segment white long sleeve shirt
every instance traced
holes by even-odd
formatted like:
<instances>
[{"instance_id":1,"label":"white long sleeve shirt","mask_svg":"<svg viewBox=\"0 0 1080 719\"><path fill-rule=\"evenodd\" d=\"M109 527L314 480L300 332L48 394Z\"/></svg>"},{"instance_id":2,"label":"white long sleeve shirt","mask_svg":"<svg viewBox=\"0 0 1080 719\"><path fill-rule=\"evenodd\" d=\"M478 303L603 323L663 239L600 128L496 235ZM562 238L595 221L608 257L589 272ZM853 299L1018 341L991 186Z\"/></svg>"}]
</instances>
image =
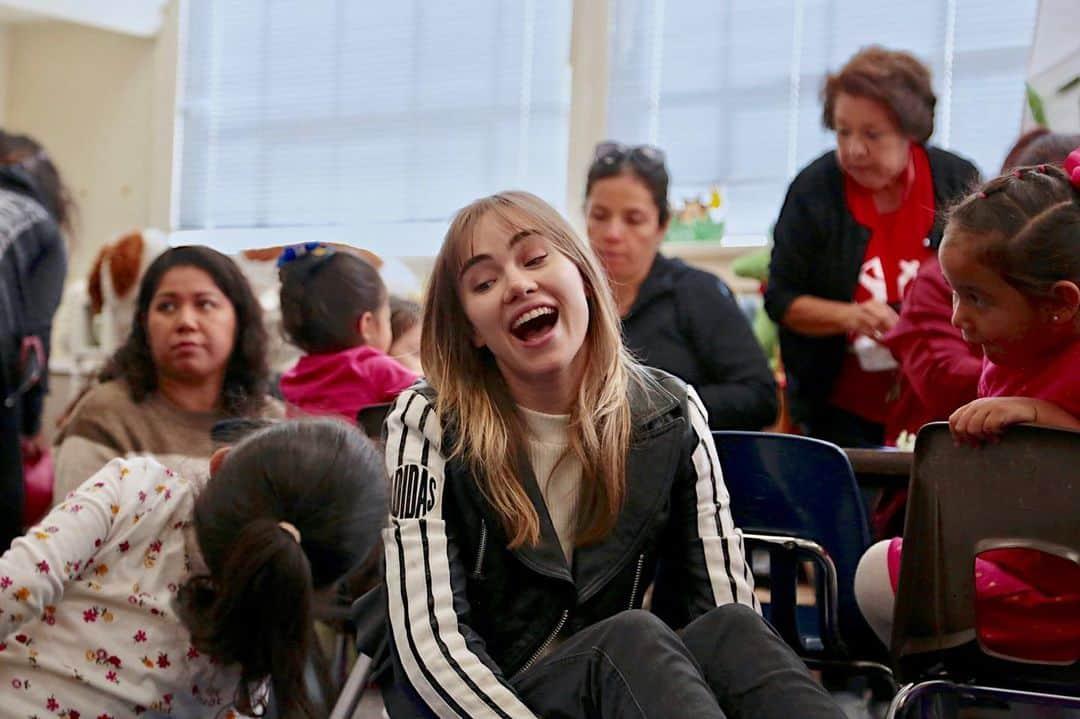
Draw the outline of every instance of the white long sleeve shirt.
<instances>
[{"instance_id":1,"label":"white long sleeve shirt","mask_svg":"<svg viewBox=\"0 0 1080 719\"><path fill-rule=\"evenodd\" d=\"M228 716L238 680L238 671L219 665L194 649L172 606L179 586L188 578L193 562L201 563L190 521L198 487L150 458L114 459L76 490L0 557L0 715L7 717L63 717L67 719L116 719L148 713L181 717Z\"/></svg>"}]
</instances>

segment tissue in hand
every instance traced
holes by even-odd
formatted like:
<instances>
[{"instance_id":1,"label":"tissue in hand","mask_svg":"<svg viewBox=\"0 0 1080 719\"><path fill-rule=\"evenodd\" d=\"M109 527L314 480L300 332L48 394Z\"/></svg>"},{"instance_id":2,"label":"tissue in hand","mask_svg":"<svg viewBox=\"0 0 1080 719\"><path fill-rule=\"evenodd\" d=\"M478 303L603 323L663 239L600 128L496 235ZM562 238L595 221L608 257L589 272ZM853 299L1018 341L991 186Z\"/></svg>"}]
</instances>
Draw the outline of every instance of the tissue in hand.
<instances>
[{"instance_id":1,"label":"tissue in hand","mask_svg":"<svg viewBox=\"0 0 1080 719\"><path fill-rule=\"evenodd\" d=\"M868 372L876 372L892 370L897 368L898 364L888 348L869 337L860 334L853 343L853 350L862 369Z\"/></svg>"}]
</instances>

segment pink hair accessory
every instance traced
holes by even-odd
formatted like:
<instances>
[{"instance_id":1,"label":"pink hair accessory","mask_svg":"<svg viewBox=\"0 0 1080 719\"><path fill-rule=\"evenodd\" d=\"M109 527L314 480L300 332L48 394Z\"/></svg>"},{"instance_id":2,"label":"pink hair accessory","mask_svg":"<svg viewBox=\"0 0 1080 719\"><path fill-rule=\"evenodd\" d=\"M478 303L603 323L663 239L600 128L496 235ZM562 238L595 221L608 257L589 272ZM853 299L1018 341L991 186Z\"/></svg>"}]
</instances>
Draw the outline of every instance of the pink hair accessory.
<instances>
[{"instance_id":1,"label":"pink hair accessory","mask_svg":"<svg viewBox=\"0 0 1080 719\"><path fill-rule=\"evenodd\" d=\"M986 199L987 197L987 193L982 191L981 191L977 193L977 197L980 199Z\"/></svg>"},{"instance_id":2,"label":"pink hair accessory","mask_svg":"<svg viewBox=\"0 0 1080 719\"><path fill-rule=\"evenodd\" d=\"M1065 171L1068 176L1071 184L1080 192L1080 146L1071 152L1064 161L1063 166Z\"/></svg>"}]
</instances>

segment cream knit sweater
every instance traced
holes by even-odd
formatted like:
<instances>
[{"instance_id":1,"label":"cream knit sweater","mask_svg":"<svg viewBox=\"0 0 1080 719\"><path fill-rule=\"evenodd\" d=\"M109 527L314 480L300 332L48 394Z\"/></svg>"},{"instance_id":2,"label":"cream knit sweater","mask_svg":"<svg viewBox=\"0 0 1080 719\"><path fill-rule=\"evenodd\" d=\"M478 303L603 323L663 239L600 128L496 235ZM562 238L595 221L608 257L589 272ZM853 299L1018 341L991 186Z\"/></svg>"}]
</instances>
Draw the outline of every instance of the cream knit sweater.
<instances>
[{"instance_id":1,"label":"cream knit sweater","mask_svg":"<svg viewBox=\"0 0 1080 719\"><path fill-rule=\"evenodd\" d=\"M570 452L568 435L569 415L554 415L537 412L518 406L528 431L527 448L529 459L568 565L572 567L578 499L582 480L582 466L577 457Z\"/></svg>"}]
</instances>

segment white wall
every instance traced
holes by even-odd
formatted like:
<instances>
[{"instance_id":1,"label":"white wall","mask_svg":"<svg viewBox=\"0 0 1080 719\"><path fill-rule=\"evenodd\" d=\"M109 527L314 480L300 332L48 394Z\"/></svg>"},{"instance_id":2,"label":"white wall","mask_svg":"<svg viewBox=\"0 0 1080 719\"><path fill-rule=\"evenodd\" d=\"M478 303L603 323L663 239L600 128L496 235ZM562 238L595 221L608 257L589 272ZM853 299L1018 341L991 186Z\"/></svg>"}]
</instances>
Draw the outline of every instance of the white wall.
<instances>
[{"instance_id":1,"label":"white wall","mask_svg":"<svg viewBox=\"0 0 1080 719\"><path fill-rule=\"evenodd\" d=\"M73 244L71 275L84 276L100 245L133 228L167 223L173 110L172 94L176 60L175 2L169 7L165 26L157 38L143 39L64 22L12 23L0 36L0 75L4 127L34 135L54 158L79 207L79 220Z\"/></svg>"},{"instance_id":2,"label":"white wall","mask_svg":"<svg viewBox=\"0 0 1080 719\"><path fill-rule=\"evenodd\" d=\"M1048 126L1054 131L1065 132L1080 132L1080 88L1074 87L1070 92L1058 94L1059 88L1080 74L1080 0L1041 0L1036 23L1035 35L1029 65L1029 81L1042 97L1045 105ZM1033 122L1029 112L1025 113L1025 126L1031 126Z\"/></svg>"},{"instance_id":3,"label":"white wall","mask_svg":"<svg viewBox=\"0 0 1080 719\"><path fill-rule=\"evenodd\" d=\"M8 26L0 23L0 126L6 125L6 109L7 99L8 77L10 66L10 46Z\"/></svg>"}]
</instances>

